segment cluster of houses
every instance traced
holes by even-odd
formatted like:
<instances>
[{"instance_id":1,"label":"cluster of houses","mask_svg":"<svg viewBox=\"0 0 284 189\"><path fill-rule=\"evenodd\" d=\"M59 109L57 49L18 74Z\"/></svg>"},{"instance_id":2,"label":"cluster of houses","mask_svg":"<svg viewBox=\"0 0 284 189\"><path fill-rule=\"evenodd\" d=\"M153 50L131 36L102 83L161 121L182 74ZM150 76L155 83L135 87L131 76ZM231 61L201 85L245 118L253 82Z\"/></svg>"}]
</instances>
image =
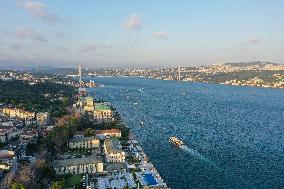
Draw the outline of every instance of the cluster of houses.
<instances>
[{"instance_id":1,"label":"cluster of houses","mask_svg":"<svg viewBox=\"0 0 284 189\"><path fill-rule=\"evenodd\" d=\"M1 111L4 116L11 118L17 118L25 121L25 124L28 125L36 124L40 126L46 126L48 123L50 117L48 112L40 112L38 113L24 110L19 108L11 107L4 107Z\"/></svg>"},{"instance_id":2,"label":"cluster of houses","mask_svg":"<svg viewBox=\"0 0 284 189\"><path fill-rule=\"evenodd\" d=\"M71 151L75 149L83 149L88 150L93 152L90 156L83 155L79 157L75 157L69 156L67 158L63 158L54 161L54 169L56 173L60 175L65 174L80 174L87 173L91 174L96 173L104 173L105 171L104 166L104 162L125 162L125 153L122 149L119 141L117 138L121 137L121 131L118 129L112 129L110 130L100 130L95 133L94 136L90 136L88 137L84 136L84 132L78 131L75 132L72 138L68 140L67 144L67 148ZM98 154L96 152L100 151L101 148L104 148L103 153ZM100 155L104 153L104 156Z\"/></svg>"},{"instance_id":3,"label":"cluster of houses","mask_svg":"<svg viewBox=\"0 0 284 189\"><path fill-rule=\"evenodd\" d=\"M125 152L123 151L118 138L121 137L121 131L118 129L111 129L109 130L100 130L95 133L94 136L86 137L83 132L77 131L74 134L72 138L67 141L67 146L70 150L79 149L84 149L92 151L97 151L103 148L104 150L103 154L105 155L105 162L125 162ZM94 167L99 167L99 169L96 169L96 172L102 172L104 171L102 162L103 156L99 157L98 154L92 154L88 157L84 156L77 158L72 157L59 160L55 160L54 167L56 173L61 174L65 172L76 174L74 173L92 173L95 171ZM80 169L80 167L89 167L88 169ZM90 167L91 165L92 169L89 169ZM72 166L72 171L70 172L71 168Z\"/></svg>"},{"instance_id":4,"label":"cluster of houses","mask_svg":"<svg viewBox=\"0 0 284 189\"><path fill-rule=\"evenodd\" d=\"M1 161L0 166L0 170L9 170L14 161L15 157L15 152L10 150L0 150L0 157Z\"/></svg>"},{"instance_id":5,"label":"cluster of houses","mask_svg":"<svg viewBox=\"0 0 284 189\"><path fill-rule=\"evenodd\" d=\"M27 144L31 142L39 136L39 134L46 136L49 131L54 127L52 126L48 126L49 120L49 114L45 112L37 113L24 110L19 108L11 107L0 107L0 141L1 145L0 156L0 170L9 170L16 161L21 160L27 157L26 150ZM41 128L40 133L38 128Z\"/></svg>"},{"instance_id":6,"label":"cluster of houses","mask_svg":"<svg viewBox=\"0 0 284 189\"><path fill-rule=\"evenodd\" d=\"M96 188L100 189L113 188L120 189L127 188L137 188L137 183L141 183L141 188L145 187L166 188L166 185L155 170L152 165L147 162L147 157L139 146L130 139L127 141L122 140L122 130L115 128L110 129L100 129L91 134L84 131L75 131L72 137L67 141L65 150L62 154L58 154L52 164L55 174L60 175L82 175L93 177L92 181L89 180L85 181L85 188L92 189ZM49 125L50 118L48 113L43 112L35 113L12 107L0 107L0 141L3 145L0 151L0 177L1 175L1 170L13 170L18 160L23 160L28 159L33 162L33 157L26 153L27 145L39 136L47 136L48 132L52 130L54 126ZM78 101L72 106L72 112L84 115L88 114L92 120L96 123L110 122L114 121L113 111L111 107L108 103L97 103L82 90L79 94ZM138 159L138 166L129 160L133 158ZM151 180L156 182L149 182L149 176Z\"/></svg>"},{"instance_id":7,"label":"cluster of houses","mask_svg":"<svg viewBox=\"0 0 284 189\"><path fill-rule=\"evenodd\" d=\"M132 139L125 141L124 146L122 146L121 135L121 130L113 128L114 129L106 129L98 130L91 136L85 136L84 131L76 131L66 144L68 151L63 154L59 155L57 159L53 163L54 172L58 175L85 175L89 178L92 178L92 181L86 181L85 188L95 189L93 188L101 189L105 189L109 188L113 189L136 188L138 187L145 188L167 189L168 187L152 164L149 162L147 157L140 146L139 147L138 142ZM76 155L72 155L72 151L83 152L80 156ZM137 162L135 163L130 161L129 159L136 158ZM90 152L87 156L86 151Z\"/></svg>"},{"instance_id":8,"label":"cluster of houses","mask_svg":"<svg viewBox=\"0 0 284 189\"><path fill-rule=\"evenodd\" d=\"M122 140L122 130L115 128L110 129L103 129L97 130L92 134L81 131L75 131L72 138L69 139L66 145L68 150L58 156L58 158L54 161L53 166L56 174L61 175L84 175L89 178L92 177L94 181L90 182L86 181L84 185L87 188L91 188L104 189L109 188L116 189L144 187L153 188L167 188L167 186L153 166L148 160L141 147L132 139L126 140ZM79 91L78 101L73 106L73 111L84 115L88 114L91 119L96 123L109 122L114 121L113 112L111 106L107 103L95 103L92 97L87 96L87 92L81 88ZM138 182L140 185L136 186Z\"/></svg>"},{"instance_id":9,"label":"cluster of houses","mask_svg":"<svg viewBox=\"0 0 284 189\"><path fill-rule=\"evenodd\" d=\"M93 97L83 96L82 95L78 97L78 101L74 104L73 105L74 109L75 107L79 113L87 113L91 115L95 121L100 122L98 123L106 122L110 122L114 120L113 115L113 111L108 103L101 103L103 102L98 103L94 102Z\"/></svg>"}]
</instances>

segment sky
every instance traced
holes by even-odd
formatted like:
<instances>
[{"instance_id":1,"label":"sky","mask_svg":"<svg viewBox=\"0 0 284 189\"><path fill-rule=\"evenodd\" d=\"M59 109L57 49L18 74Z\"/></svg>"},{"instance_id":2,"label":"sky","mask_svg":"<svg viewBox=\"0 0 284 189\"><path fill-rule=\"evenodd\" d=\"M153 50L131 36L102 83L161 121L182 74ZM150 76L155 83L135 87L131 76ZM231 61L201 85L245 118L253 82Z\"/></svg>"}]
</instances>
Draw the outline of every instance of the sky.
<instances>
[{"instance_id":1,"label":"sky","mask_svg":"<svg viewBox=\"0 0 284 189\"><path fill-rule=\"evenodd\" d=\"M143 67L193 66L229 62L247 62L257 60L284 63L284 0L278 0L199 0L116 0L44 0L40 1L18 0L0 0L0 66L14 65L21 66L43 66L74 67L79 63L86 67L100 68Z\"/></svg>"}]
</instances>

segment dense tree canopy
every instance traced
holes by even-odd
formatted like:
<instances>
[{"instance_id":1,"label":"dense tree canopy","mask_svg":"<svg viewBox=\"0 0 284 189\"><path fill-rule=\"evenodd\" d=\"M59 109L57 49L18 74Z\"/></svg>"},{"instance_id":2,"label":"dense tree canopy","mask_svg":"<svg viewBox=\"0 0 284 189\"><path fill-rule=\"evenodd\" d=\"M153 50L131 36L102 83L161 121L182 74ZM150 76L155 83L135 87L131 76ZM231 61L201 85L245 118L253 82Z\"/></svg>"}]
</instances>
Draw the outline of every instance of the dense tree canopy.
<instances>
[{"instance_id":1,"label":"dense tree canopy","mask_svg":"<svg viewBox=\"0 0 284 189\"><path fill-rule=\"evenodd\" d=\"M25 189L24 185L19 183L13 183L10 188L11 189Z\"/></svg>"},{"instance_id":2,"label":"dense tree canopy","mask_svg":"<svg viewBox=\"0 0 284 189\"><path fill-rule=\"evenodd\" d=\"M62 181L57 181L53 183L51 187L51 189L63 189L64 187L64 182Z\"/></svg>"},{"instance_id":3,"label":"dense tree canopy","mask_svg":"<svg viewBox=\"0 0 284 189\"><path fill-rule=\"evenodd\" d=\"M70 86L48 82L40 83L31 85L28 82L15 80L9 81L4 81L0 80L0 103L9 104L21 108L32 111L45 111L50 112L51 116L56 117L62 116L65 112L65 109L68 104L69 100L75 92L74 88Z\"/></svg>"}]
</instances>

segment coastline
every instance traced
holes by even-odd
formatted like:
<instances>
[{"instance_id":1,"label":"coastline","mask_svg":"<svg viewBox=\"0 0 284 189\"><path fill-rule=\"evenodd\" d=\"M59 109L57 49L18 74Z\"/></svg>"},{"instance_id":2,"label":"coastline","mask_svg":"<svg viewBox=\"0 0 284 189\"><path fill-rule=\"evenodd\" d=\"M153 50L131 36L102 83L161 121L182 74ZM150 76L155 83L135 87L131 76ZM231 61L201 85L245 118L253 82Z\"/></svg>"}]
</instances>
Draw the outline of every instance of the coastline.
<instances>
[{"instance_id":1,"label":"coastline","mask_svg":"<svg viewBox=\"0 0 284 189\"><path fill-rule=\"evenodd\" d=\"M98 99L105 99L113 104L120 113L124 121L127 125L133 131L144 150L171 188L186 188L191 185L193 189L208 186L226 185L232 188L237 185L239 188L244 187L243 183L234 178L241 177L245 179L247 175L251 176L251 173L256 170L259 162L266 161L268 166L276 165L274 161L269 159L270 155L258 157L256 152L261 149L256 143L252 143L247 140L243 140L234 133L246 133L249 138L255 140L260 140L260 138L250 134L253 133L258 133L270 140L272 134L265 132L270 128L277 128L277 123L282 120L277 116L281 114L282 106L279 101L283 96L283 91L274 89L265 89L250 87L228 87L223 85L209 84L188 84L181 82L165 82L160 80L156 80L140 78L115 78L108 78L94 79L96 82L104 84L105 87L93 89ZM177 136L189 146L208 159L221 166L222 170L227 169L232 170L231 175L226 175L223 171L214 169L200 158L175 148L166 140L171 136ZM237 158L238 162L245 163L250 163L256 167L241 167L235 161L235 159L219 159L220 155L228 157L231 153ZM238 146L246 145L253 150L254 157L246 158L242 154L251 152ZM269 143L265 143L265 146L279 148L279 141L275 138ZM261 184L252 179L251 182L255 185L259 186L263 185L268 186L264 180ZM278 176L275 174L270 174L273 179L274 184L279 183L275 180ZM231 123L230 115L234 115L233 119L235 124ZM274 168L275 173L279 173L279 168ZM265 107L265 109L255 109L256 105L258 107ZM268 128L265 123L272 123ZM143 120L144 125L138 125ZM233 151L228 151L232 148L236 149ZM260 174L256 177L263 178ZM235 142L232 143L233 138Z\"/></svg>"},{"instance_id":2,"label":"coastline","mask_svg":"<svg viewBox=\"0 0 284 189\"><path fill-rule=\"evenodd\" d=\"M128 134L127 139L122 142L126 142L127 146L128 146L126 153L129 157L130 154L135 154L136 157L140 157L141 159L139 163L131 163L129 159L126 159L125 163L128 169L132 170L135 164L136 168L136 170L142 170L137 172L132 171L133 174L134 172L134 176L140 184L139 184L138 188L145 188L166 189L170 189L170 188L167 183L165 183L163 179L160 175L158 170L155 167L140 145L136 138L134 133L121 119L120 114L114 105L107 101L99 99L101 100L98 101L104 101L104 102L109 104L114 111L114 113L118 119L119 120L116 124L125 129L121 129L123 130L127 130ZM149 185L148 181L145 180L145 175L152 175L155 180L152 180L153 183ZM93 89L91 88L88 89L88 94L91 94L92 98L95 99L95 96L91 93L89 89Z\"/></svg>"},{"instance_id":3,"label":"coastline","mask_svg":"<svg viewBox=\"0 0 284 189\"><path fill-rule=\"evenodd\" d=\"M202 81L196 81L184 80L166 79L156 78L141 76L129 76L125 75L113 76L102 75L104 76L97 75L95 76L88 76L87 79L88 77L95 78L113 78L117 77L126 78L140 78L149 79L165 81L173 81L180 82L197 83L214 84L230 86L248 87L264 88L271 89L284 89L284 87L277 87L265 85L253 85L238 83L240 84L228 83L220 82Z\"/></svg>"}]
</instances>

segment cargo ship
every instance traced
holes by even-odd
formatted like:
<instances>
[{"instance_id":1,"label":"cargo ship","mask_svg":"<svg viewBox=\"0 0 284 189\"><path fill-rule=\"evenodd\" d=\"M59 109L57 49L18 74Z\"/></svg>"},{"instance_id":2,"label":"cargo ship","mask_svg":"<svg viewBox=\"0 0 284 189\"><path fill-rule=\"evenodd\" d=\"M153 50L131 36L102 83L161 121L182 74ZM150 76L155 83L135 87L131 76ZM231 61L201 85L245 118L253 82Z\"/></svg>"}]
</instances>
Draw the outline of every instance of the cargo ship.
<instances>
[{"instance_id":1,"label":"cargo ship","mask_svg":"<svg viewBox=\"0 0 284 189\"><path fill-rule=\"evenodd\" d=\"M169 142L170 142L175 145L179 147L183 146L184 145L183 141L182 141L175 137L170 137Z\"/></svg>"}]
</instances>

